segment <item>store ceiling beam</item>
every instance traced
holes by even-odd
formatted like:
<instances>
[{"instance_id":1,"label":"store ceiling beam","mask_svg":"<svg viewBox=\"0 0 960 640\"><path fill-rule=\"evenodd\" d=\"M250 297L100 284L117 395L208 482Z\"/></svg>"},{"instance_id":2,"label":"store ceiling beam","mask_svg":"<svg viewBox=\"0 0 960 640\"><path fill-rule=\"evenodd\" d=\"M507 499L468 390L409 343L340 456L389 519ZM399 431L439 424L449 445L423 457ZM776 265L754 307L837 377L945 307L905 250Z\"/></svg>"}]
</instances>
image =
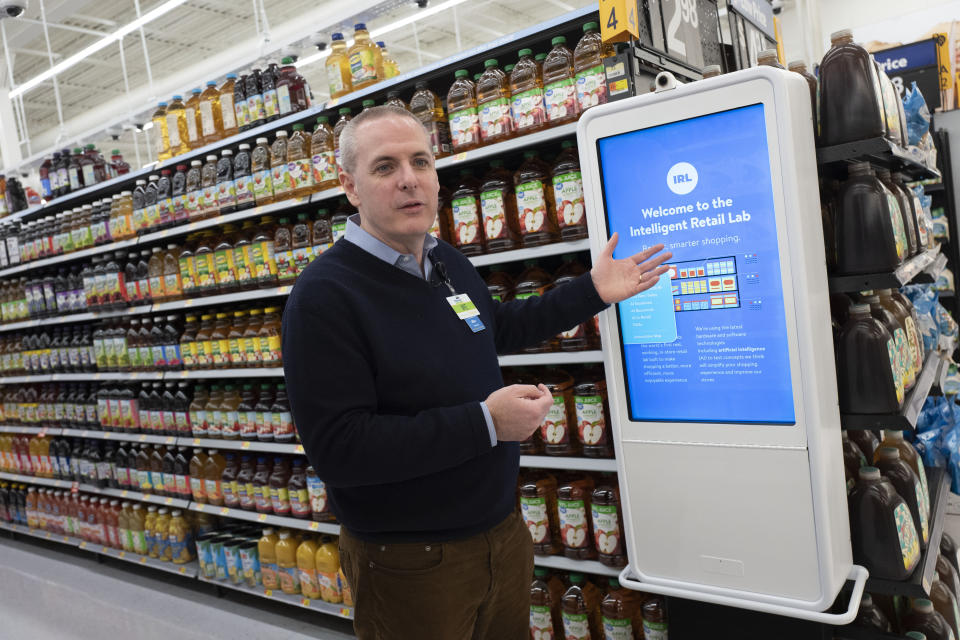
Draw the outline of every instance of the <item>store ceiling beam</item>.
<instances>
[{"instance_id":1,"label":"store ceiling beam","mask_svg":"<svg viewBox=\"0 0 960 640\"><path fill-rule=\"evenodd\" d=\"M48 27L52 28L59 29L101 37L100 36L106 35L106 32L60 23L48 23ZM42 26L42 21L24 18L20 18L19 20L26 23L38 24Z\"/></svg>"},{"instance_id":2,"label":"store ceiling beam","mask_svg":"<svg viewBox=\"0 0 960 640\"><path fill-rule=\"evenodd\" d=\"M65 19L92 4L95 0L49 0L44 0L47 17L49 21L59 24L61 20ZM7 30L6 37L10 47L25 46L42 36L42 23L38 20L21 21L28 26Z\"/></svg>"},{"instance_id":3,"label":"store ceiling beam","mask_svg":"<svg viewBox=\"0 0 960 640\"><path fill-rule=\"evenodd\" d=\"M116 21L98 17L74 12L70 17L74 19L103 25L107 27L114 28L119 24Z\"/></svg>"}]
</instances>

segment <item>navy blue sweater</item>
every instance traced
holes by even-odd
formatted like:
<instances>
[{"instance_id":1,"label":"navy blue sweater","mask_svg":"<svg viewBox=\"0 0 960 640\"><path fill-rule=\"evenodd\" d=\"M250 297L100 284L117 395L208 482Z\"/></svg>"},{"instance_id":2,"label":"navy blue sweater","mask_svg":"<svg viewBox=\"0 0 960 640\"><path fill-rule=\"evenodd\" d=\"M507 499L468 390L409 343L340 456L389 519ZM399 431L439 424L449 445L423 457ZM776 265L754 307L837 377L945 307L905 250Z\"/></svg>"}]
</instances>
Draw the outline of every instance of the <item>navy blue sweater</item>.
<instances>
[{"instance_id":1,"label":"navy blue sweater","mask_svg":"<svg viewBox=\"0 0 960 640\"><path fill-rule=\"evenodd\" d=\"M540 297L502 303L492 300L485 283L468 259L443 241L431 254L445 264L455 291L469 294L486 329L474 334L446 302L449 290L402 271L342 239L300 274L284 311L282 333L284 371L292 412L307 458L326 485L333 513L354 536L371 542L442 541L466 538L490 529L514 510L519 458L517 442L500 442L492 448L480 403L504 384L496 354L515 352L583 322L605 308L588 273Z\"/></svg>"}]
</instances>

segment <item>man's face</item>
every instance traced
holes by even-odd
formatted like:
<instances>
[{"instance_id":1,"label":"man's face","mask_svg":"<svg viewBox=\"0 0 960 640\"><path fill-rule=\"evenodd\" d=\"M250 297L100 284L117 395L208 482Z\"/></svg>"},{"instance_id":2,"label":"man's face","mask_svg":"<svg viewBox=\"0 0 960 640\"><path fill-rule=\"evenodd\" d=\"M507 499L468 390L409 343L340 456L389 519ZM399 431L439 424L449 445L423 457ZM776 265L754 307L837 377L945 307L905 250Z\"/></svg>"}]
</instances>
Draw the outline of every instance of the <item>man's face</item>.
<instances>
[{"instance_id":1,"label":"man's face","mask_svg":"<svg viewBox=\"0 0 960 640\"><path fill-rule=\"evenodd\" d=\"M437 214L439 185L432 152L425 132L419 123L401 116L389 116L361 124L356 133L357 151L356 164L353 173L340 172L340 179L348 199L359 211L363 226L371 229L382 238L404 241L419 238L429 231Z\"/></svg>"}]
</instances>

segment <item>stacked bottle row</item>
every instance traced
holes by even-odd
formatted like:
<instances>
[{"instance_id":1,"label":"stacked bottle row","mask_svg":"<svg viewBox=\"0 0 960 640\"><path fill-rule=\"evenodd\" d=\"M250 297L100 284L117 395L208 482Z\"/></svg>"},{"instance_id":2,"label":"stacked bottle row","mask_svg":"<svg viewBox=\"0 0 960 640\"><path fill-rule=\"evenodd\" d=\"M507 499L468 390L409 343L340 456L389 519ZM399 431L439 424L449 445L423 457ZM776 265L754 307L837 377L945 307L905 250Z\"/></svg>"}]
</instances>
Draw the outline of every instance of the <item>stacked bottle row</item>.
<instances>
[{"instance_id":1,"label":"stacked bottle row","mask_svg":"<svg viewBox=\"0 0 960 640\"><path fill-rule=\"evenodd\" d=\"M665 598L627 589L621 586L618 578L588 579L584 574L552 572L544 568L536 568L530 592L530 638L555 638L637 640L665 640L668 636Z\"/></svg>"},{"instance_id":2,"label":"stacked bottle row","mask_svg":"<svg viewBox=\"0 0 960 640\"><path fill-rule=\"evenodd\" d=\"M554 472L536 469L528 470L521 474L518 485L518 499L521 512L533 540L535 555L563 555L574 560L598 560L607 566L622 567L627 563L622 512L616 474L597 474L575 471Z\"/></svg>"},{"instance_id":3,"label":"stacked bottle row","mask_svg":"<svg viewBox=\"0 0 960 640\"><path fill-rule=\"evenodd\" d=\"M352 92L399 75L399 66L386 50L385 43L381 41L373 42L364 23L356 23L354 27L354 42L348 49L342 32L331 33L331 52L325 63L330 98L335 99Z\"/></svg>"},{"instance_id":4,"label":"stacked bottle row","mask_svg":"<svg viewBox=\"0 0 960 640\"><path fill-rule=\"evenodd\" d=\"M840 412L855 414L894 414L900 411L907 392L913 388L923 366L925 356L924 343L916 310L910 300L896 290L862 291L856 304L848 295L836 294L831 295Z\"/></svg>"},{"instance_id":5,"label":"stacked bottle row","mask_svg":"<svg viewBox=\"0 0 960 640\"><path fill-rule=\"evenodd\" d=\"M829 270L836 275L849 275L891 272L908 259L936 246L932 220L923 207L916 193L905 185L905 175L880 168L876 168L868 162L849 164L847 181L842 182L821 180L821 214Z\"/></svg>"},{"instance_id":6,"label":"stacked bottle row","mask_svg":"<svg viewBox=\"0 0 960 640\"><path fill-rule=\"evenodd\" d=\"M157 157L160 162L216 142L222 139L275 120L283 116L308 109L311 105L312 93L307 82L297 71L292 58L286 57L281 60L282 67L272 62L264 69L256 68L238 78L236 74L228 74L223 85L218 88L215 81L206 82L206 90L192 89L190 98L184 103L182 96L174 95L171 102L160 102L152 117Z\"/></svg>"},{"instance_id":7,"label":"stacked bottle row","mask_svg":"<svg viewBox=\"0 0 960 640\"><path fill-rule=\"evenodd\" d=\"M297 530L266 528L261 530L251 525L235 524L224 526L197 538L197 554L202 575L208 578L281 592L336 604L353 605L353 596L341 569L337 537L330 536L315 537Z\"/></svg>"},{"instance_id":8,"label":"stacked bottle row","mask_svg":"<svg viewBox=\"0 0 960 640\"><path fill-rule=\"evenodd\" d=\"M130 172L130 165L125 161L118 150L113 150L109 162L104 158L94 144L89 144L82 148L74 148L71 155L70 149L63 149L45 158L38 170L43 200L49 201L79 190Z\"/></svg>"},{"instance_id":9,"label":"stacked bottle row","mask_svg":"<svg viewBox=\"0 0 960 640\"><path fill-rule=\"evenodd\" d=\"M862 599L858 614L852 625L888 634L897 633L905 634L909 638L920 637L911 633L922 633L927 638L942 638L957 637L960 617L957 613L957 595L960 591L960 566L958 566L957 545L950 535L944 532L938 552L935 571L931 584L929 599L914 599L910 608L898 606L893 596L865 593Z\"/></svg>"},{"instance_id":10,"label":"stacked bottle row","mask_svg":"<svg viewBox=\"0 0 960 640\"><path fill-rule=\"evenodd\" d=\"M195 559L195 531L198 525L196 516L177 509L145 505L132 501L104 498L93 495L21 485L10 487L4 482L0 487L0 515L6 521L53 533L75 537L92 544L147 556L175 564L185 564Z\"/></svg>"}]
</instances>

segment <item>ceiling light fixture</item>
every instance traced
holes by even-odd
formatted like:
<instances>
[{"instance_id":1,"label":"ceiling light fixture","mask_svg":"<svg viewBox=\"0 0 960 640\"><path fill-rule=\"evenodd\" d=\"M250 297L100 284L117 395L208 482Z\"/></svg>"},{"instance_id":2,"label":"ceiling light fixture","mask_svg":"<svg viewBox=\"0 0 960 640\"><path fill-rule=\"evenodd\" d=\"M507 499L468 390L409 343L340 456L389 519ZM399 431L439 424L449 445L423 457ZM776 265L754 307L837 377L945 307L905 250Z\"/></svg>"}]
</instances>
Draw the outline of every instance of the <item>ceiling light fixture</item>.
<instances>
[{"instance_id":1,"label":"ceiling light fixture","mask_svg":"<svg viewBox=\"0 0 960 640\"><path fill-rule=\"evenodd\" d=\"M379 28L370 31L371 39L375 40L382 35L419 21L456 6L464 3L468 0L447 0L447 1L426 9L420 9L415 13L409 16ZM324 50L303 58L295 64L299 68L314 63L327 57L331 52L329 48Z\"/></svg>"},{"instance_id":2,"label":"ceiling light fixture","mask_svg":"<svg viewBox=\"0 0 960 640\"><path fill-rule=\"evenodd\" d=\"M11 98L24 94L31 89L61 73L134 31L185 3L188 0L167 0L167 1L133 21L123 26L92 44L58 63L52 67L12 89L9 94Z\"/></svg>"}]
</instances>

